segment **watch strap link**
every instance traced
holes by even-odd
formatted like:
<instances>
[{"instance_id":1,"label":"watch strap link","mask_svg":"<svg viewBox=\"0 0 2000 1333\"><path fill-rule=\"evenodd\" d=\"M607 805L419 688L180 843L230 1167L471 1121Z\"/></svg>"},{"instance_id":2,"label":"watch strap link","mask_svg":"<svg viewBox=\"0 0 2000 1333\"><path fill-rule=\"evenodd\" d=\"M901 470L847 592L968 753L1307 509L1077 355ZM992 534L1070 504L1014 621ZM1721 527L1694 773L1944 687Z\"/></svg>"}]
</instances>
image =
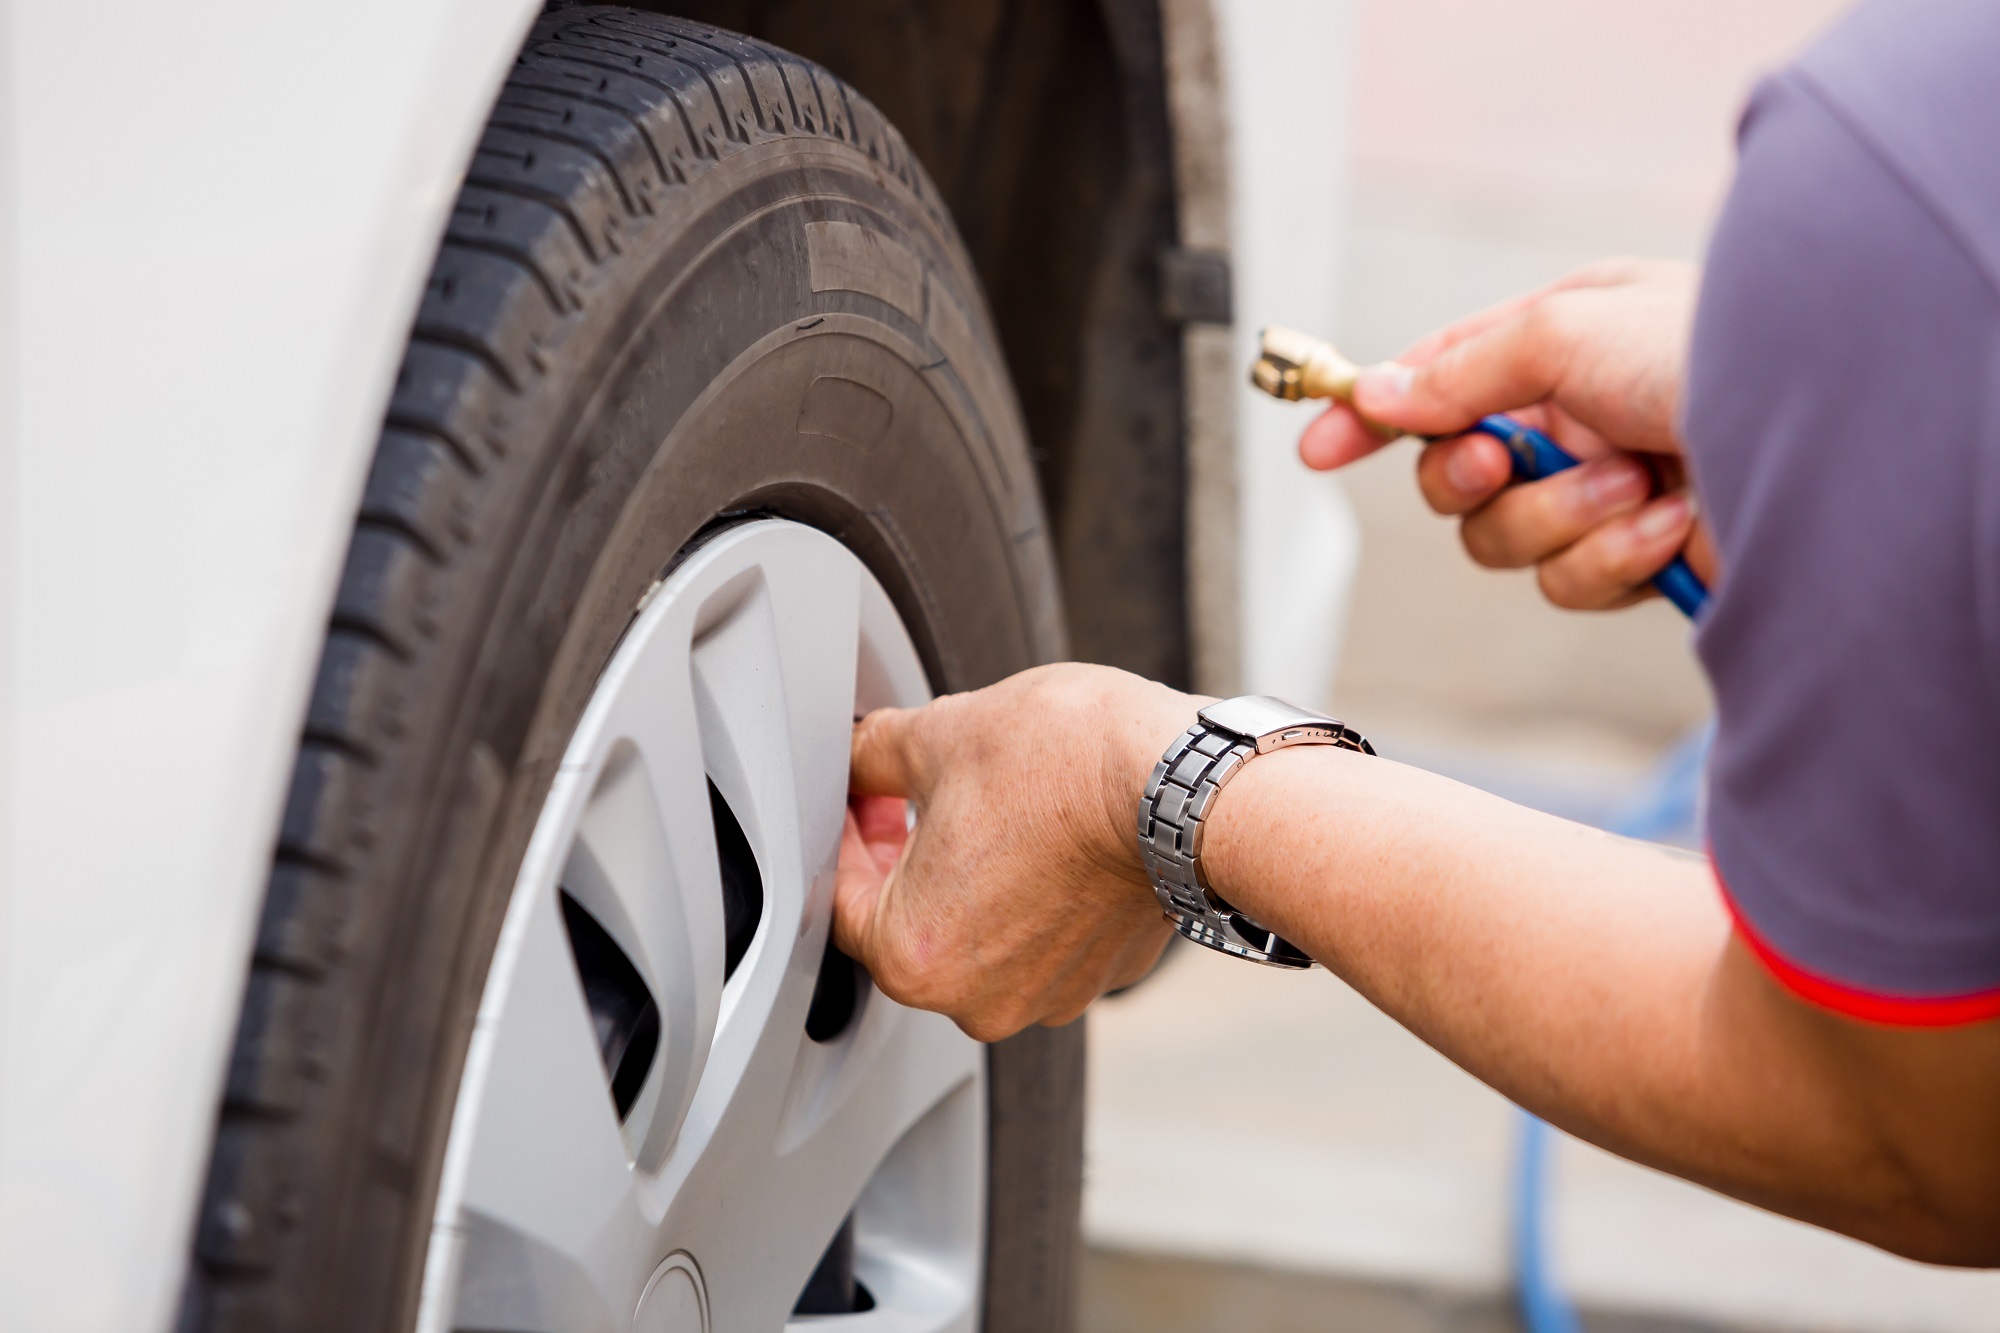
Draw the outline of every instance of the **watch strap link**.
<instances>
[{"instance_id":1,"label":"watch strap link","mask_svg":"<svg viewBox=\"0 0 2000 1333\"><path fill-rule=\"evenodd\" d=\"M1314 966L1313 960L1296 946L1232 908L1209 888L1200 862L1205 822L1218 792L1258 752L1254 742L1199 721L1168 747L1146 784L1138 813L1138 844L1163 910L1177 932L1205 946L1270 966L1298 969ZM1357 750L1370 749L1358 734L1345 727L1334 744Z\"/></svg>"}]
</instances>

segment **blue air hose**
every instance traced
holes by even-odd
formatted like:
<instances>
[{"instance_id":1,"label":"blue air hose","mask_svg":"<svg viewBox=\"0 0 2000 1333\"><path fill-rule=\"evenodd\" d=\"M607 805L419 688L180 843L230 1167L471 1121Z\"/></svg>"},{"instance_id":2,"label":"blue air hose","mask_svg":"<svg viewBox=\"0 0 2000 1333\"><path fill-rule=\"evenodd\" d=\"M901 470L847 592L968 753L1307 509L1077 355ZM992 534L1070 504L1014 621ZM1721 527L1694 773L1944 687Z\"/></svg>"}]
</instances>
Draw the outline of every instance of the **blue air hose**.
<instances>
[{"instance_id":1,"label":"blue air hose","mask_svg":"<svg viewBox=\"0 0 2000 1333\"><path fill-rule=\"evenodd\" d=\"M1550 1186L1549 1156L1554 1132L1546 1122L1525 1111L1517 1111L1516 1151L1511 1179L1511 1264L1514 1292L1521 1321L1528 1333L1581 1333L1581 1325L1572 1303L1556 1279L1549 1254L1548 1197Z\"/></svg>"},{"instance_id":2,"label":"blue air hose","mask_svg":"<svg viewBox=\"0 0 2000 1333\"><path fill-rule=\"evenodd\" d=\"M1502 443L1509 452L1516 477L1525 480L1537 480L1577 466L1579 461L1544 433L1509 416L1496 414L1484 417L1469 430L1488 435ZM1683 558L1678 555L1650 580L1655 588L1690 619L1696 617L1706 601L1708 591Z\"/></svg>"}]
</instances>

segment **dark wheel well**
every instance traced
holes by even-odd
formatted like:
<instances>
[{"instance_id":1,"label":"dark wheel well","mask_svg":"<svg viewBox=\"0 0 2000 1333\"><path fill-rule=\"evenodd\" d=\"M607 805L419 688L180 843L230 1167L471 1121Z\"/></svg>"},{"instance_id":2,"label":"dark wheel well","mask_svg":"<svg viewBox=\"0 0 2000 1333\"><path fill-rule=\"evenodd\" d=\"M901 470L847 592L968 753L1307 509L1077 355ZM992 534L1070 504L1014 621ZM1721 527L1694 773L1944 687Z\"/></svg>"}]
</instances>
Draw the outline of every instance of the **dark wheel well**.
<instances>
[{"instance_id":1,"label":"dark wheel well","mask_svg":"<svg viewBox=\"0 0 2000 1333\"><path fill-rule=\"evenodd\" d=\"M1073 654L1186 686L1191 672L1185 572L1186 450L1180 328L1160 308L1159 257L1176 239L1172 149L1159 7L1156 0L639 0L639 7L691 18L766 39L822 64L868 96L903 133L954 215L986 290L1025 413L1059 557Z\"/></svg>"}]
</instances>

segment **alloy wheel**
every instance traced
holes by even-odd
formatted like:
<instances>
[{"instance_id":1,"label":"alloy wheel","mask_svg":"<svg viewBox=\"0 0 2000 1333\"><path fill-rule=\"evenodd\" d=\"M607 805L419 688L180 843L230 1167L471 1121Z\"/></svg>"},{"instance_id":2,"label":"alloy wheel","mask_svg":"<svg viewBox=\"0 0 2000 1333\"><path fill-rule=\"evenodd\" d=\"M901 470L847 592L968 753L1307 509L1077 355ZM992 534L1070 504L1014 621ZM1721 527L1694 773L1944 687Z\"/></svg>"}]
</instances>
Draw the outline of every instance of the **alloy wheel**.
<instances>
[{"instance_id":1,"label":"alloy wheel","mask_svg":"<svg viewBox=\"0 0 2000 1333\"><path fill-rule=\"evenodd\" d=\"M767 518L725 529L698 547L648 593L588 703L531 837L488 975L456 1102L426 1264L420 1330L689 1333L807 1327L841 1333L972 1329L979 1305L985 1156L984 1051L943 1018L894 1005L827 942L831 897L843 816L851 719L872 706L918 703L929 695L913 641L881 587L853 554L814 528Z\"/></svg>"}]
</instances>

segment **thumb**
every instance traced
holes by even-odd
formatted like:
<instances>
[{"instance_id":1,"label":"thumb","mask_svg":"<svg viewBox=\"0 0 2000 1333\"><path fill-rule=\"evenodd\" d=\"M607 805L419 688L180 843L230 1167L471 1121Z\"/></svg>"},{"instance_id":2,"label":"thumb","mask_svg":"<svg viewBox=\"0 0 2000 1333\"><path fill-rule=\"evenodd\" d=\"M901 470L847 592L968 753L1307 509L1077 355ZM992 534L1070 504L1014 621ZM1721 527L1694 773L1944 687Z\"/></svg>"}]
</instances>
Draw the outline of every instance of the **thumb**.
<instances>
[{"instance_id":1,"label":"thumb","mask_svg":"<svg viewBox=\"0 0 2000 1333\"><path fill-rule=\"evenodd\" d=\"M921 797L927 794L928 783L920 781L922 774L919 762L919 722L927 709L878 708L856 723L851 738L849 787L855 793L874 796Z\"/></svg>"},{"instance_id":2,"label":"thumb","mask_svg":"<svg viewBox=\"0 0 2000 1333\"><path fill-rule=\"evenodd\" d=\"M1555 390L1565 360L1549 319L1535 317L1532 305L1447 348L1419 367L1390 361L1363 369L1355 385L1355 405L1367 416L1414 434L1437 436L1462 431L1487 414L1515 409L1543 401Z\"/></svg>"}]
</instances>

